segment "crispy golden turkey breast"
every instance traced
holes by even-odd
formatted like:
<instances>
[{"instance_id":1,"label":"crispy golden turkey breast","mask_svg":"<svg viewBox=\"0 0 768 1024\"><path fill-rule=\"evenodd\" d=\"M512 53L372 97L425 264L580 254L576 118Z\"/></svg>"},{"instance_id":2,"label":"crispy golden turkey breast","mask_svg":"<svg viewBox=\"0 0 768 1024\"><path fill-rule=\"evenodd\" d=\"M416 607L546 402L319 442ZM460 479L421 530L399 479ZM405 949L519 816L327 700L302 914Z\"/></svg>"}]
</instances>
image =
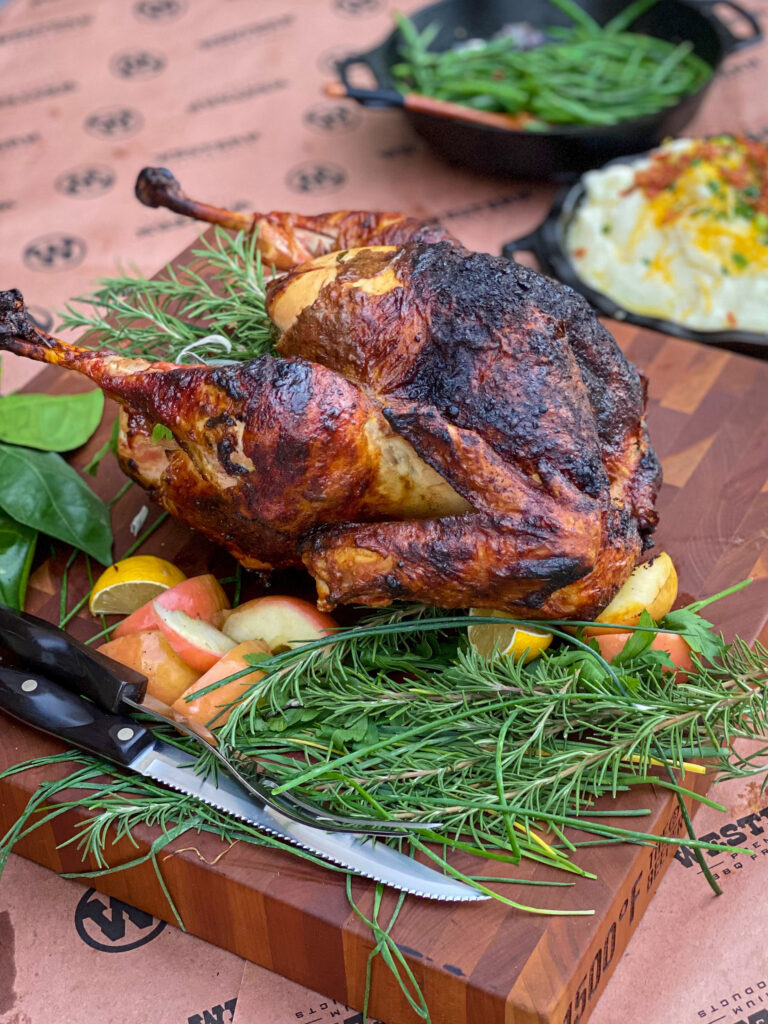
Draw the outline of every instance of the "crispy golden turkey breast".
<instances>
[{"instance_id":1,"label":"crispy golden turkey breast","mask_svg":"<svg viewBox=\"0 0 768 1024\"><path fill-rule=\"evenodd\" d=\"M64 344L41 331L26 317L18 291L0 296L0 348L77 369L121 404L119 456L123 469L171 513L230 550L245 566L258 569L304 565L315 579L321 608L349 602L375 606L406 598L450 608L473 606L503 608L522 617L593 617L608 603L651 540L661 470L646 431L644 381L585 303L575 292L513 262L466 250L440 227L397 215L347 211L313 217L286 214L233 214L187 199L168 173L149 169L139 190L144 201L258 232L258 245L288 272L269 283L266 306L278 332L277 354L227 366L188 367L129 358ZM173 441L152 441L156 423L172 431Z\"/></svg>"}]
</instances>

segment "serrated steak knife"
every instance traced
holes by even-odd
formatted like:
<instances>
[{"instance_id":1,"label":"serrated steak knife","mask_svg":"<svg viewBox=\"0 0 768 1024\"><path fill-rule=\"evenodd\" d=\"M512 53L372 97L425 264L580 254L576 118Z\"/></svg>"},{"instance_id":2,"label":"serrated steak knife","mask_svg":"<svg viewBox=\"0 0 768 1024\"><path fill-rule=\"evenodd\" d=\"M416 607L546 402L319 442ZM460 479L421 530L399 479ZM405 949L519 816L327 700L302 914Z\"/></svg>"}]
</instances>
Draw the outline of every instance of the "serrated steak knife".
<instances>
[{"instance_id":1,"label":"serrated steak knife","mask_svg":"<svg viewBox=\"0 0 768 1024\"><path fill-rule=\"evenodd\" d=\"M221 773L215 782L195 771L189 754L156 736L147 728L130 717L106 712L33 668L20 668L7 663L8 659L0 657L0 710L29 725L118 765L184 793L253 826L258 830L310 851L322 858L364 876L418 896L445 901L474 901L488 898L482 893L454 879L447 877L374 839L343 832L330 832L295 821L271 807L261 806L232 779Z\"/></svg>"}]
</instances>

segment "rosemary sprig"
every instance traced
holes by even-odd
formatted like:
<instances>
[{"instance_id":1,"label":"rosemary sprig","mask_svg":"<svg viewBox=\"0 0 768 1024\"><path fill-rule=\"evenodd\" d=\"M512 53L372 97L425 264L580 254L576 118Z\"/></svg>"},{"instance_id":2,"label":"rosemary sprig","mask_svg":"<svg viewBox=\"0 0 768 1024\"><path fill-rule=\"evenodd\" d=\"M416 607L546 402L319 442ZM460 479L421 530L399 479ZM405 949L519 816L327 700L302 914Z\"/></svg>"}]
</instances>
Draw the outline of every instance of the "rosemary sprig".
<instances>
[{"instance_id":1,"label":"rosemary sprig","mask_svg":"<svg viewBox=\"0 0 768 1024\"><path fill-rule=\"evenodd\" d=\"M757 760L734 757L735 740L767 731L764 682L768 679L768 656L761 646L729 645L709 629L709 642L717 645L717 663L698 659L698 673L685 686L663 671L665 658L648 650L619 668L608 668L593 650L562 647L525 667L504 657L488 663L449 635L467 621L463 617L404 619L398 613L392 621L345 632L257 663L267 674L234 710L221 740L246 755L263 759L283 792L290 790L348 813L369 814L372 807L393 817L439 819L447 825L432 838L451 844L469 833L479 850L509 848L524 857L543 852L530 838L537 823L547 821L643 842L658 841L644 832L612 829L585 819L596 799L653 780L653 766L666 762L685 772L687 758L708 758L724 775L762 770ZM525 853L510 835L512 822L528 829ZM676 777L656 784L688 795Z\"/></svg>"},{"instance_id":2,"label":"rosemary sprig","mask_svg":"<svg viewBox=\"0 0 768 1024\"><path fill-rule=\"evenodd\" d=\"M633 826L643 812L598 809L596 800L648 784L716 806L684 786L688 758L703 759L722 777L746 776L766 771L759 755L734 749L740 738L768 737L768 650L759 644L726 643L697 612L702 603L669 616L663 631L684 633L702 654L694 657L696 672L681 684L665 669L668 658L650 648L609 667L591 642L552 626L562 640L526 666L504 657L486 661L466 645L466 617L416 606L373 615L363 625L256 662L266 675L252 686L218 734L223 750L239 754L240 766L261 764L282 789L341 813L441 822L432 829L398 840L404 849L422 853L442 869L522 910L549 913L488 888L489 876L464 874L451 863L451 853L462 851L496 863L541 862L565 871L566 877L591 876L573 860L583 846L627 842L648 845L679 842ZM72 807L87 805L94 813L71 840L96 862L88 877L111 870L104 853L113 834L127 837L139 822L157 825L160 835L141 859L152 862L161 879L158 852L185 829L208 830L226 839L282 845L187 798L78 754L69 756L79 765L74 777L43 784L20 820L0 842L0 867L11 846L31 829ZM422 997L390 934L394 919L380 924L377 903L369 923L375 935L374 955L382 955L421 1017L430 1019ZM48 799L74 784L82 791L60 805ZM668 780L653 770L661 763L675 768ZM693 839L689 844L698 850L715 849L714 843ZM197 758L200 771L210 770L210 756ZM195 754L184 737L167 738ZM527 884L523 876L506 884Z\"/></svg>"},{"instance_id":3,"label":"rosemary sprig","mask_svg":"<svg viewBox=\"0 0 768 1024\"><path fill-rule=\"evenodd\" d=\"M266 311L264 273L255 233L233 235L217 227L212 241L202 238L189 263L179 270L168 264L157 278L148 279L137 273L101 279L97 292L76 298L65 307L60 326L86 332L80 343L98 348L114 348L129 356L140 356L149 360L236 361L251 359L274 351L274 329Z\"/></svg>"}]
</instances>

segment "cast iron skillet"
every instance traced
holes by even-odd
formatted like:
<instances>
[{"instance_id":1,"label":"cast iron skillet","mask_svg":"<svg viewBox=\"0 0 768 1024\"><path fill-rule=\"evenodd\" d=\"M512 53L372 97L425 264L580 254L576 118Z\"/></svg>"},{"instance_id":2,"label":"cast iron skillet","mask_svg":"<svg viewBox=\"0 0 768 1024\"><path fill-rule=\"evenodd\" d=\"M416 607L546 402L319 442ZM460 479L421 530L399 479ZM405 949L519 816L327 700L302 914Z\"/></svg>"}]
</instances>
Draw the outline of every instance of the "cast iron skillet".
<instances>
[{"instance_id":1,"label":"cast iron skillet","mask_svg":"<svg viewBox=\"0 0 768 1024\"><path fill-rule=\"evenodd\" d=\"M768 334L735 330L707 331L690 328L677 322L643 315L627 310L605 294L595 290L581 279L569 258L565 244L567 230L586 192L582 180L562 188L556 197L547 217L534 231L503 246L502 254L511 260L516 252L527 251L534 253L542 272L568 285L585 297L600 314L679 337L763 358L768 358ZM638 155L616 159L609 163L629 163L639 159Z\"/></svg>"},{"instance_id":2,"label":"cast iron skillet","mask_svg":"<svg viewBox=\"0 0 768 1024\"><path fill-rule=\"evenodd\" d=\"M602 164L615 157L651 149L666 137L674 135L694 116L712 80L700 89L660 112L609 126L564 125L542 133L495 128L409 110L404 111L414 128L441 157L484 173L499 173L529 178L562 178ZM716 73L726 56L762 40L762 32L754 16L732 0L661 0L632 26L633 30L675 42L691 40L695 53L711 65ZM464 38L487 38L508 23L523 22L538 26L567 25L569 20L546 0L443 0L410 15L419 30L435 22L442 27L432 47L445 50ZM396 91L388 69L399 60L399 33L395 31L375 49L340 61L336 67L350 97L369 107L402 106L402 96ZM602 25L626 6L627 0L579 0L580 5ZM745 21L750 33L737 38L713 13L719 2ZM356 64L366 65L376 78L378 90L358 90L349 80L349 69Z\"/></svg>"}]
</instances>

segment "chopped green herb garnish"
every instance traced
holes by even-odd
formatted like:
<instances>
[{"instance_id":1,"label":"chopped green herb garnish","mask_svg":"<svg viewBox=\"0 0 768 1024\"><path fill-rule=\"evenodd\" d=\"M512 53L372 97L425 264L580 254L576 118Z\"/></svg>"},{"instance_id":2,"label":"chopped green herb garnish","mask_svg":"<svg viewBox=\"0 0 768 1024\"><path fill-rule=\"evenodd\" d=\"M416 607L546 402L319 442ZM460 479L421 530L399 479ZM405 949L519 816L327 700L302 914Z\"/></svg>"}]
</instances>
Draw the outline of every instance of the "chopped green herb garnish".
<instances>
[{"instance_id":1,"label":"chopped green herb garnish","mask_svg":"<svg viewBox=\"0 0 768 1024\"><path fill-rule=\"evenodd\" d=\"M173 433L169 428L162 424L155 424L152 430L151 439L154 442L166 440L173 440Z\"/></svg>"}]
</instances>

